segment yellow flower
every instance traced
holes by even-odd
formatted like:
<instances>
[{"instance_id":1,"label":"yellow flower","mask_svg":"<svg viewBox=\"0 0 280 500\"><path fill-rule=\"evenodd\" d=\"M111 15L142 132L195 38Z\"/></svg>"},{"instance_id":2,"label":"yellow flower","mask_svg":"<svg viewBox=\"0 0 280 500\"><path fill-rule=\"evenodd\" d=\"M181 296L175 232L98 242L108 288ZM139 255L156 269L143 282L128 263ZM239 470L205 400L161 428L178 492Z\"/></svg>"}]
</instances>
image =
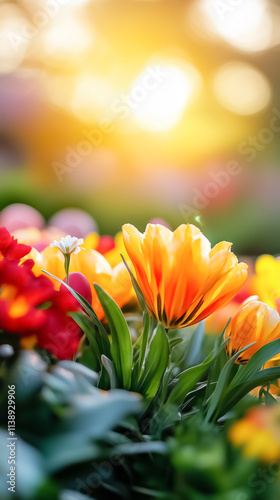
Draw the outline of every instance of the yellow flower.
<instances>
[{"instance_id":1,"label":"yellow flower","mask_svg":"<svg viewBox=\"0 0 280 500\"><path fill-rule=\"evenodd\" d=\"M91 287L92 295L92 306L99 318L104 320L104 313L94 288L93 283L99 284L117 303L121 307L130 301L132 294L132 287L130 277L123 263L121 263L112 268L105 258L98 251L88 249L77 254L72 254L71 259L69 272L79 272L85 275L88 280ZM40 253L33 249L27 258L32 258L34 261L33 273L37 276L42 274L42 269L63 280L65 277L64 256L58 248L53 248L47 247ZM52 279L56 289L60 289L60 283L56 280Z\"/></svg>"},{"instance_id":2,"label":"yellow flower","mask_svg":"<svg viewBox=\"0 0 280 500\"><path fill-rule=\"evenodd\" d=\"M148 224L145 233L141 234L134 226L127 224L123 226L124 243L135 270L137 280L151 313L168 328L180 328L197 323L207 317L216 310L226 305L236 294L240 290L247 278L248 268L246 264L239 263L235 255L230 251L231 243L221 242L212 249L209 241L196 226L188 224L179 226L174 232L161 225Z\"/></svg>"},{"instance_id":3,"label":"yellow flower","mask_svg":"<svg viewBox=\"0 0 280 500\"><path fill-rule=\"evenodd\" d=\"M252 289L257 296L264 302L268 304L271 307L277 309L277 302L280 298L280 259L275 258L271 255L261 255L257 260L255 266L255 275L252 279Z\"/></svg>"},{"instance_id":4,"label":"yellow flower","mask_svg":"<svg viewBox=\"0 0 280 500\"><path fill-rule=\"evenodd\" d=\"M278 313L275 309L271 308L266 304L258 300L253 296L244 302L239 310L231 320L225 331L225 339L230 338L225 348L230 357L244 347L254 342L255 344L240 354L235 363L242 364L247 363L251 356L264 345L280 337L280 318Z\"/></svg>"},{"instance_id":5,"label":"yellow flower","mask_svg":"<svg viewBox=\"0 0 280 500\"><path fill-rule=\"evenodd\" d=\"M117 265L120 262L122 262L121 255L125 258L126 262L128 260L128 256L124 245L122 232L120 232L115 235L114 241L115 243L115 247L110 250L106 253L104 255L106 259L113 266Z\"/></svg>"},{"instance_id":6,"label":"yellow flower","mask_svg":"<svg viewBox=\"0 0 280 500\"><path fill-rule=\"evenodd\" d=\"M258 458L267 463L277 461L280 459L280 414L279 405L272 405L274 406L252 408L248 411L243 418L235 423L230 429L228 435L229 440L237 447L243 447L243 454L248 457Z\"/></svg>"},{"instance_id":7,"label":"yellow flower","mask_svg":"<svg viewBox=\"0 0 280 500\"><path fill-rule=\"evenodd\" d=\"M96 233L92 233L85 238L84 245L86 249L92 249L96 250L103 255L112 267L114 267L122 261L121 255L123 255L126 260L128 259L127 253L124 245L123 240L122 232L118 232L114 238L107 236L100 236Z\"/></svg>"}]
</instances>

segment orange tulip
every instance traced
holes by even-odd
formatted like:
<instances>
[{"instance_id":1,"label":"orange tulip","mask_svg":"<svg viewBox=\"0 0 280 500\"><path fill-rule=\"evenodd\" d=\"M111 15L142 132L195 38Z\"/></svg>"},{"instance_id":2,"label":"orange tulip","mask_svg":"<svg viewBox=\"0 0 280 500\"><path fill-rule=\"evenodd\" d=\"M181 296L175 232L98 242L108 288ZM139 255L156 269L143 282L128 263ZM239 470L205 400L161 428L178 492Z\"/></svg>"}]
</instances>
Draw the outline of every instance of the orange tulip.
<instances>
[{"instance_id":1,"label":"orange tulip","mask_svg":"<svg viewBox=\"0 0 280 500\"><path fill-rule=\"evenodd\" d=\"M280 337L280 317L277 311L266 304L258 300L253 296L244 302L239 310L231 320L225 331L225 339L230 338L225 348L230 357L244 347L254 342L255 344L240 354L235 363L242 364L247 363L251 356L264 345Z\"/></svg>"},{"instance_id":2,"label":"orange tulip","mask_svg":"<svg viewBox=\"0 0 280 500\"><path fill-rule=\"evenodd\" d=\"M248 273L247 264L239 263L236 257L230 250L231 244L227 242L221 242L212 249L210 243L197 227L189 224L180 226L173 232L161 225L148 224L145 233L141 234L134 226L127 224L123 226L123 236L126 249L134 267L137 280L151 313L168 328L180 328L197 323L224 306L236 295L246 281Z\"/></svg>"}]
</instances>

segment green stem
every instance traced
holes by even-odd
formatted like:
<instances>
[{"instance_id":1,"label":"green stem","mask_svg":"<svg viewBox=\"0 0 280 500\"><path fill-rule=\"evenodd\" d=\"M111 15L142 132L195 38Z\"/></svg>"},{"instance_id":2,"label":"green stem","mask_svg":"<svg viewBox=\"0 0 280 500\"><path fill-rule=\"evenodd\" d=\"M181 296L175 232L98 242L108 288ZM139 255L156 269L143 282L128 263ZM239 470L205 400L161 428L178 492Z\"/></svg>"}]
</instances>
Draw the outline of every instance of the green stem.
<instances>
[{"instance_id":1,"label":"green stem","mask_svg":"<svg viewBox=\"0 0 280 500\"><path fill-rule=\"evenodd\" d=\"M65 264L64 262L65 269L67 280L67 286L69 283L69 272L70 262L71 254L65 254Z\"/></svg>"},{"instance_id":2,"label":"green stem","mask_svg":"<svg viewBox=\"0 0 280 500\"><path fill-rule=\"evenodd\" d=\"M142 335L138 339L140 345L138 358L135 364L133 371L133 384L137 384L140 378L144 361L146 356L147 346L148 343L155 326L155 320L151 317L147 311L144 311L143 318L143 324L144 326Z\"/></svg>"}]
</instances>

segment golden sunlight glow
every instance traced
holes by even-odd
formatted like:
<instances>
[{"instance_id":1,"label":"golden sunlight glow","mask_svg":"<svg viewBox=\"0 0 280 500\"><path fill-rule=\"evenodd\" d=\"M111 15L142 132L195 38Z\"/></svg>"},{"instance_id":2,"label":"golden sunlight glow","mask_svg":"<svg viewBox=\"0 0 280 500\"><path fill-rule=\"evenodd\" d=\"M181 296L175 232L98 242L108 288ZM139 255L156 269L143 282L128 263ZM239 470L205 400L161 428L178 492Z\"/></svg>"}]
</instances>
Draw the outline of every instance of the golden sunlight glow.
<instances>
[{"instance_id":1,"label":"golden sunlight glow","mask_svg":"<svg viewBox=\"0 0 280 500\"><path fill-rule=\"evenodd\" d=\"M186 105L190 103L200 92L202 85L202 78L196 69L186 62L179 60L166 60L146 67L143 71L133 83L130 90L131 112L136 123L141 127L147 130L154 131L161 131L170 130L178 124L184 112Z\"/></svg>"},{"instance_id":2,"label":"golden sunlight glow","mask_svg":"<svg viewBox=\"0 0 280 500\"><path fill-rule=\"evenodd\" d=\"M61 18L50 27L43 38L43 45L45 53L53 59L63 61L78 57L92 44L93 38L93 31L89 31L86 26L82 24L73 17L71 16Z\"/></svg>"},{"instance_id":3,"label":"golden sunlight glow","mask_svg":"<svg viewBox=\"0 0 280 500\"><path fill-rule=\"evenodd\" d=\"M221 67L216 74L213 82L215 95L220 104L230 111L242 115L250 115L259 112L267 106L271 98L271 88L269 83L265 76L260 71L246 63L240 62L231 62Z\"/></svg>"},{"instance_id":4,"label":"golden sunlight glow","mask_svg":"<svg viewBox=\"0 0 280 500\"><path fill-rule=\"evenodd\" d=\"M27 49L29 45L29 41L25 30L30 27L24 18L20 9L13 5L3 4L5 5L0 6L0 73L9 73L15 70L23 60Z\"/></svg>"},{"instance_id":5,"label":"golden sunlight glow","mask_svg":"<svg viewBox=\"0 0 280 500\"><path fill-rule=\"evenodd\" d=\"M266 49L270 46L272 35L272 20L268 10L266 0L239 0L229 1L201 0L196 7L196 13L198 17L200 12L204 14L202 18L203 28L209 31L215 32L230 44L240 50L247 51L258 51Z\"/></svg>"},{"instance_id":6,"label":"golden sunlight glow","mask_svg":"<svg viewBox=\"0 0 280 500\"><path fill-rule=\"evenodd\" d=\"M59 0L57 3L62 7L60 8L67 7L80 7L89 3L91 1L89 0ZM49 2L49 0L44 0L44 3L47 5Z\"/></svg>"},{"instance_id":7,"label":"golden sunlight glow","mask_svg":"<svg viewBox=\"0 0 280 500\"><path fill-rule=\"evenodd\" d=\"M89 123L95 123L96 119L106 119L110 113L111 105L113 104L115 96L119 93L118 92L110 79L103 76L94 74L84 74L79 77L71 102L71 109L78 118Z\"/></svg>"},{"instance_id":8,"label":"golden sunlight glow","mask_svg":"<svg viewBox=\"0 0 280 500\"><path fill-rule=\"evenodd\" d=\"M48 97L50 101L57 106L69 110L69 104L71 101L73 95L75 82L71 76L55 76L48 74L45 75L46 88L48 93Z\"/></svg>"}]
</instances>

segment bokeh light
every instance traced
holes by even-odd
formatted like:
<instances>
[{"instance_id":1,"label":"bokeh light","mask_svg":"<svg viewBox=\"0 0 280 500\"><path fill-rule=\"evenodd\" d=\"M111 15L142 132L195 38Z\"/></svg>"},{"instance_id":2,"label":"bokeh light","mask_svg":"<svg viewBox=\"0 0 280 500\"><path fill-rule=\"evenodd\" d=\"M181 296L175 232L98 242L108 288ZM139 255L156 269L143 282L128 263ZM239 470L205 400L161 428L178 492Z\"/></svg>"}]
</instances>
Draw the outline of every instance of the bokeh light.
<instances>
[{"instance_id":1,"label":"bokeh light","mask_svg":"<svg viewBox=\"0 0 280 500\"><path fill-rule=\"evenodd\" d=\"M23 60L25 56L29 43L28 39L24 37L23 30L24 25L26 22L21 11L17 6L9 4L0 5L0 74L13 72L18 67Z\"/></svg>"},{"instance_id":2,"label":"bokeh light","mask_svg":"<svg viewBox=\"0 0 280 500\"><path fill-rule=\"evenodd\" d=\"M226 1L200 0L194 4L197 17L199 13L201 17L200 31L205 30L209 35L222 37L226 42L240 50L251 52L261 51L269 47L272 40L273 27L271 15L266 0L240 0Z\"/></svg>"},{"instance_id":3,"label":"bokeh light","mask_svg":"<svg viewBox=\"0 0 280 500\"><path fill-rule=\"evenodd\" d=\"M212 241L226 239L235 241L236 249L246 253L258 252L266 240L276 252L280 247L280 233L270 230L280 223L277 206L280 178L278 165L280 143L277 130L280 113L279 94L279 33L280 6L276 0L149 0L43 0L39 3L28 0L1 0L0 12L0 209L13 202L29 203L41 212L47 221L58 210L68 207L84 209L94 217L101 232L115 233L129 219L141 228L154 217L164 218L172 227L183 222L203 223L203 229ZM199 191L200 199L212 178L234 161L239 165L241 174L231 177L228 186L219 188L217 195L206 199L202 209L194 205Z\"/></svg>"},{"instance_id":4,"label":"bokeh light","mask_svg":"<svg viewBox=\"0 0 280 500\"><path fill-rule=\"evenodd\" d=\"M77 117L84 121L95 124L96 118L102 118L104 116L104 109L109 109L112 104L117 93L114 83L103 76L92 74L93 75L88 74L86 75L81 75L76 82L76 87L71 100L71 108Z\"/></svg>"},{"instance_id":5,"label":"bokeh light","mask_svg":"<svg viewBox=\"0 0 280 500\"><path fill-rule=\"evenodd\" d=\"M186 106L194 97L198 95L202 85L201 77L197 71L190 65L184 62L183 61L160 61L156 64L146 67L136 80L133 83L130 92L132 99L134 99L134 105L132 109L133 116L138 124L144 129L154 131L168 130L176 126L183 114ZM145 85L148 75L151 81L149 84Z\"/></svg>"},{"instance_id":6,"label":"bokeh light","mask_svg":"<svg viewBox=\"0 0 280 500\"><path fill-rule=\"evenodd\" d=\"M243 115L249 115L259 112L267 106L271 97L271 89L268 81L265 75L250 65L240 62L230 62L220 68L216 74L214 80L214 89L216 97L221 104L227 109L235 113Z\"/></svg>"},{"instance_id":7,"label":"bokeh light","mask_svg":"<svg viewBox=\"0 0 280 500\"><path fill-rule=\"evenodd\" d=\"M80 22L73 16L65 17L65 15L51 25L47 30L43 37L42 43L45 54L53 59L60 61L69 61L81 56L86 49L93 43L94 34L94 30L89 31L84 24Z\"/></svg>"}]
</instances>

